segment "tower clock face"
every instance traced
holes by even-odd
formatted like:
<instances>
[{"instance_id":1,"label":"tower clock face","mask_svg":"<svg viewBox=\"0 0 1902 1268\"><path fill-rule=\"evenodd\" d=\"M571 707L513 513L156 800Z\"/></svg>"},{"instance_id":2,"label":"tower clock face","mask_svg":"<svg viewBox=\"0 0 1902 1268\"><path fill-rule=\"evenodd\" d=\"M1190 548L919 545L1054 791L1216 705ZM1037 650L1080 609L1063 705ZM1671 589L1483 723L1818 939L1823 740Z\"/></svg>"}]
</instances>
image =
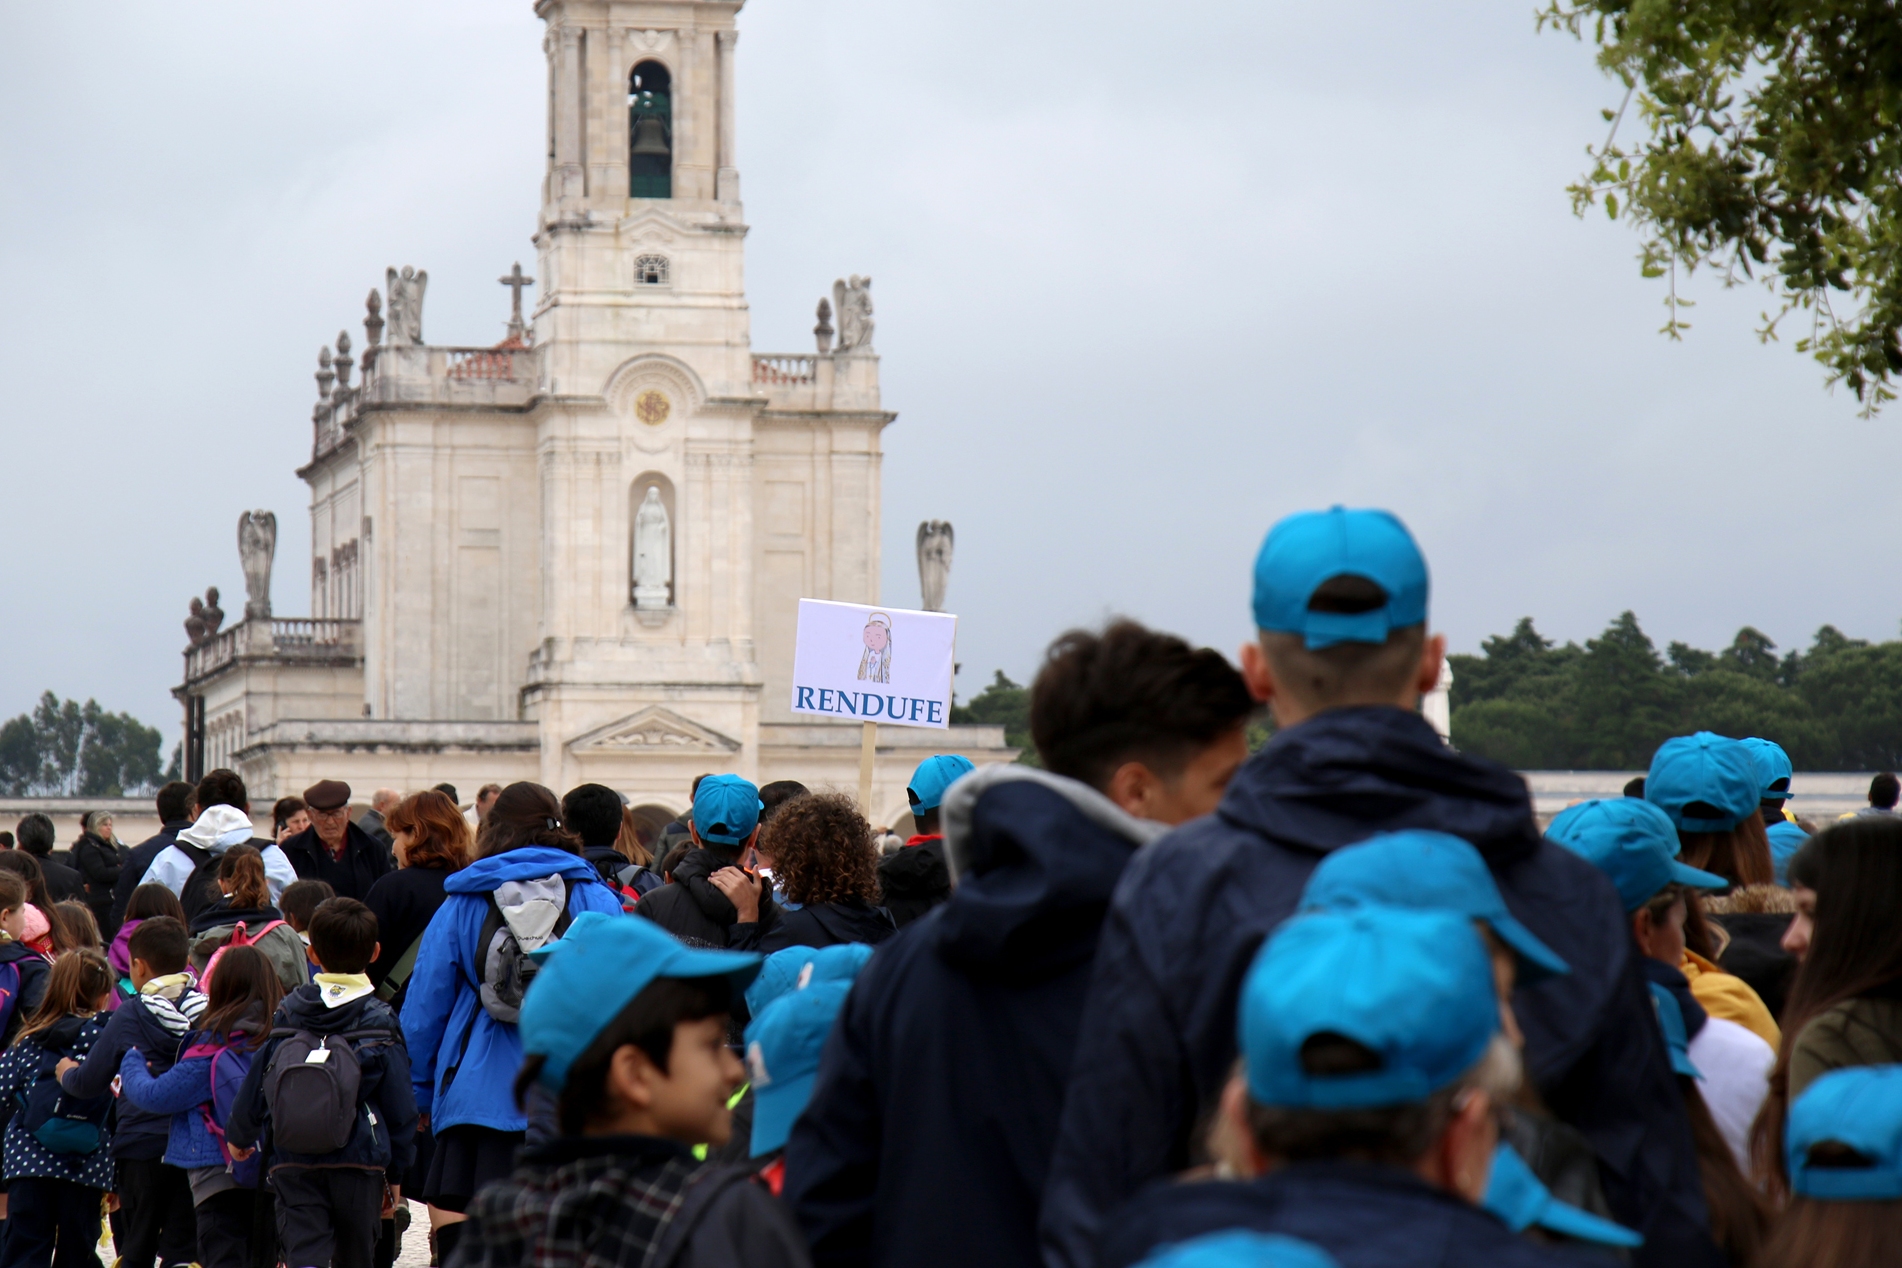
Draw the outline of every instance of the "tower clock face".
<instances>
[{"instance_id":1,"label":"tower clock face","mask_svg":"<svg viewBox=\"0 0 1902 1268\"><path fill-rule=\"evenodd\" d=\"M671 404L667 396L660 391L650 389L639 394L635 402L634 411L638 420L652 426L657 426L666 421L671 411Z\"/></svg>"}]
</instances>

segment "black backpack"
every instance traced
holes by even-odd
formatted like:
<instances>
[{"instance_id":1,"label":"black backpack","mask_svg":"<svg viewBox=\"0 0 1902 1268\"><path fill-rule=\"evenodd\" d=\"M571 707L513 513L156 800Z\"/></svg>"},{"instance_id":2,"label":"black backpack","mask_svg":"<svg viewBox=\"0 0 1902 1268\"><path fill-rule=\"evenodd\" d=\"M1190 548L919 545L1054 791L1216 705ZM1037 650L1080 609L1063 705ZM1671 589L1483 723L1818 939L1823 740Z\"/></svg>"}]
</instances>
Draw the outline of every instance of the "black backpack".
<instances>
[{"instance_id":1,"label":"black backpack","mask_svg":"<svg viewBox=\"0 0 1902 1268\"><path fill-rule=\"evenodd\" d=\"M476 943L479 1001L494 1020L518 1025L522 1002L539 966L519 943L493 892L488 895L489 908ZM577 882L571 878L563 878L562 906L545 944L562 938L572 922L569 906Z\"/></svg>"},{"instance_id":2,"label":"black backpack","mask_svg":"<svg viewBox=\"0 0 1902 1268\"><path fill-rule=\"evenodd\" d=\"M356 1030L321 1036L306 1030L281 1028L272 1030L270 1038L280 1039L264 1076L264 1095L271 1117L274 1146L279 1151L307 1155L327 1155L343 1150L353 1138L358 1116L362 1066L356 1045L372 1040L394 1041L394 1032L384 1028ZM373 1113L367 1118L372 1132L378 1126Z\"/></svg>"},{"instance_id":3,"label":"black backpack","mask_svg":"<svg viewBox=\"0 0 1902 1268\"><path fill-rule=\"evenodd\" d=\"M174 841L175 846L195 865L179 891L180 902L186 912L187 924L223 895L217 886L217 872L221 856L214 855L206 848Z\"/></svg>"}]
</instances>

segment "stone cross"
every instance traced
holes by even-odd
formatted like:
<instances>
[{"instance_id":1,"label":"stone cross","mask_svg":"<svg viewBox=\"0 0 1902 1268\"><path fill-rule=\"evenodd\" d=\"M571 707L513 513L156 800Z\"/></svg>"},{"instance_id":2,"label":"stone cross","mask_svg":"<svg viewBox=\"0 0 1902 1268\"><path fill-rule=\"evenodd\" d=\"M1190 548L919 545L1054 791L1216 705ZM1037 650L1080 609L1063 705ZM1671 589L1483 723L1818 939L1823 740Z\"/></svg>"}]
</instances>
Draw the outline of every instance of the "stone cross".
<instances>
[{"instance_id":1,"label":"stone cross","mask_svg":"<svg viewBox=\"0 0 1902 1268\"><path fill-rule=\"evenodd\" d=\"M524 275L518 261L513 266L511 274L498 279L499 283L510 288L512 292L512 314L508 329L511 336L526 337L527 330L522 314L522 292L525 287L533 285L536 279Z\"/></svg>"}]
</instances>

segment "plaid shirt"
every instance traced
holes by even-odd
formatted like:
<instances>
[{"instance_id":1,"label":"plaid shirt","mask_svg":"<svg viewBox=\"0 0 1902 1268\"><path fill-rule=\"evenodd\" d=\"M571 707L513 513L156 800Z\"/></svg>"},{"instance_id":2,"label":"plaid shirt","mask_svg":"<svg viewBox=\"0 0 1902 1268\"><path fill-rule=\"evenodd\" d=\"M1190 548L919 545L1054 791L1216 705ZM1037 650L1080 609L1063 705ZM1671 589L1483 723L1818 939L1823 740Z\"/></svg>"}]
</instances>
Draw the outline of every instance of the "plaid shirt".
<instances>
[{"instance_id":1,"label":"plaid shirt","mask_svg":"<svg viewBox=\"0 0 1902 1268\"><path fill-rule=\"evenodd\" d=\"M524 1153L511 1179L487 1186L472 1201L451 1264L458 1268L647 1268L685 1201L689 1185L706 1165L695 1160L687 1147L668 1141L636 1136L560 1138Z\"/></svg>"}]
</instances>

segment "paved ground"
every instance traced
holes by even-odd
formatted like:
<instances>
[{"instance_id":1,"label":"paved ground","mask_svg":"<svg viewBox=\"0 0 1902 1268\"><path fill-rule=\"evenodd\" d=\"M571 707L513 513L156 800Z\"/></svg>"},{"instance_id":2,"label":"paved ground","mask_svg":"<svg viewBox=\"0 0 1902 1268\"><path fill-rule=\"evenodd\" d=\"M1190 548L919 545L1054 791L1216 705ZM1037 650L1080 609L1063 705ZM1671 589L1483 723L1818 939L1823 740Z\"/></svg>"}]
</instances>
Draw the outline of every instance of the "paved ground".
<instances>
[{"instance_id":1,"label":"paved ground","mask_svg":"<svg viewBox=\"0 0 1902 1268\"><path fill-rule=\"evenodd\" d=\"M427 1268L429 1261L428 1219L426 1206L419 1202L407 1202L413 1220L409 1229L404 1235L396 1262L396 1268Z\"/></svg>"}]
</instances>

